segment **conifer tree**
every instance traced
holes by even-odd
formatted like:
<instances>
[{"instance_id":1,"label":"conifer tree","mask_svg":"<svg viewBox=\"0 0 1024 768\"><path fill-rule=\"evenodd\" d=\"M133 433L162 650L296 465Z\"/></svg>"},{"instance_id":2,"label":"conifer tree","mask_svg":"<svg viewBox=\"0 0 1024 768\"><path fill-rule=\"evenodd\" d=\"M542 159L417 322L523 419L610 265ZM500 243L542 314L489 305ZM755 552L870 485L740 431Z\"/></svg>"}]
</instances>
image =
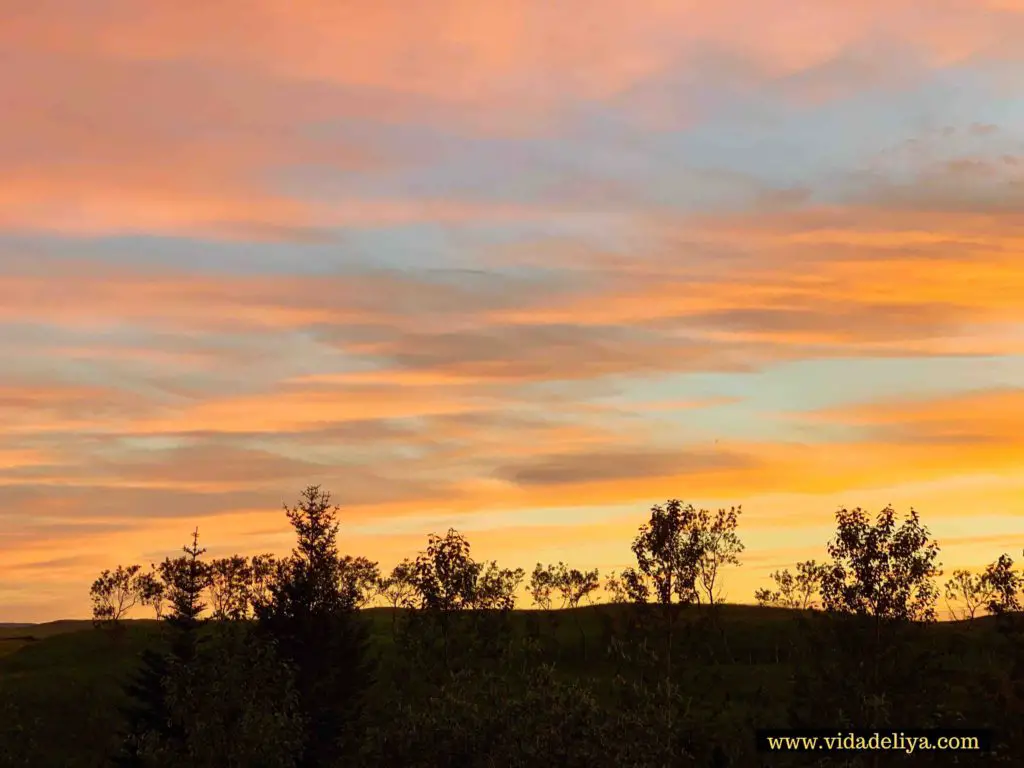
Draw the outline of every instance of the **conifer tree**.
<instances>
[{"instance_id":1,"label":"conifer tree","mask_svg":"<svg viewBox=\"0 0 1024 768\"><path fill-rule=\"evenodd\" d=\"M330 493L311 485L303 492L297 506L284 508L298 539L290 557L283 561L269 590L269 600L257 607L258 627L274 640L282 657L294 668L299 707L306 725L301 766L331 766L356 750L354 725L361 713L362 693L369 684L370 672L367 662L368 631L357 612L354 597L343 585L342 562L337 548L338 508L330 503Z\"/></svg>"},{"instance_id":2,"label":"conifer tree","mask_svg":"<svg viewBox=\"0 0 1024 768\"><path fill-rule=\"evenodd\" d=\"M187 675L196 655L198 643L197 631L205 605L201 597L209 578L208 568L200 558L206 551L198 547L198 528L193 532L192 545L183 547L184 555L172 560L167 558L158 570L165 581L165 592L171 607L164 621L164 642L168 652L149 647L143 652L139 672L126 688L129 700L125 713L129 726L123 750L115 761L119 767L161 765L162 754L184 738L180 726L171 715L166 697L169 681L176 675Z\"/></svg>"},{"instance_id":3,"label":"conifer tree","mask_svg":"<svg viewBox=\"0 0 1024 768\"><path fill-rule=\"evenodd\" d=\"M167 598L170 610L167 620L171 633L171 655L175 663L186 665L195 657L197 642L196 630L204 620L200 617L207 606L201 598L209 583L211 574L208 564L199 559L207 551L198 547L198 528L193 533L192 545L183 547L184 556L168 562L166 569L168 574Z\"/></svg>"}]
</instances>

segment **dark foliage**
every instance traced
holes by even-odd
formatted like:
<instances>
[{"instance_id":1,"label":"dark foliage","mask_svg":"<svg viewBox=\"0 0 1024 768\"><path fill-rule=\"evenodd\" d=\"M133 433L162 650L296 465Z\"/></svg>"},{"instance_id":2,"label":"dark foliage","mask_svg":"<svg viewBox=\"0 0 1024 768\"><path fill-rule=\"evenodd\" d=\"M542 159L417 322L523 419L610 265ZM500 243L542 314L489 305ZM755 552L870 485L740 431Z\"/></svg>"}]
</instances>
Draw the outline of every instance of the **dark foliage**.
<instances>
[{"instance_id":1,"label":"dark foliage","mask_svg":"<svg viewBox=\"0 0 1024 768\"><path fill-rule=\"evenodd\" d=\"M159 570L165 582L161 592L170 602L169 612L165 618L165 640L168 650L146 649L143 653L138 676L127 685L129 703L125 712L128 728L122 752L114 759L118 766L153 766L162 764L160 754L179 748L187 738L180 719L174 716L174 709L167 696L169 686L190 678L199 643L197 630L202 622L200 616L205 607L201 596L209 583L210 570L200 557L206 552L198 546L198 529L193 534L192 545L183 547L184 555L172 560L166 559Z\"/></svg>"},{"instance_id":2,"label":"dark foliage","mask_svg":"<svg viewBox=\"0 0 1024 768\"><path fill-rule=\"evenodd\" d=\"M338 554L338 510L318 487L310 487L287 515L296 533L296 547L286 559L229 557L205 564L196 533L183 555L144 575L138 567L104 572L94 593L119 619L130 602L169 606L160 633L138 633L130 621L117 633L93 632L90 671L104 658L123 664L113 676L97 670L87 683L54 676L61 665L34 661L36 649L60 648L60 636L0 659L0 765L98 765L115 754L117 765L285 768L304 766L584 766L588 768L690 766L881 766L909 764L903 753L762 756L754 751L753 730L762 727L878 728L985 727L996 729L993 756L915 754L913 765L1019 765L1024 746L1024 624L1021 620L1021 578L1006 554L978 575L959 571L946 585L947 599L963 602L969 621L935 623L939 548L913 511L901 521L889 507L872 518L860 509L838 511L827 563L807 561L772 574L776 589L760 590L758 608L719 604L718 572L739 561L738 509L713 514L672 501L654 508L633 543L638 564L608 578L613 602L581 608L598 585L599 572L538 563L528 588L540 611L513 611L523 571L473 559L468 540L456 531L430 536L424 550L383 577L374 561ZM68 691L65 712L82 702L97 702L81 725L48 715L62 699L56 691ZM392 608L359 610L379 594ZM109 680L126 681L121 699ZM215 621L204 619L208 600ZM124 655L142 651L133 664Z\"/></svg>"},{"instance_id":3,"label":"dark foliage","mask_svg":"<svg viewBox=\"0 0 1024 768\"><path fill-rule=\"evenodd\" d=\"M338 508L330 503L330 495L314 485L306 489L296 507L285 509L298 539L290 558L281 561L276 580L270 585L268 601L257 606L256 614L259 630L275 644L280 654L294 669L298 705L305 725L302 741L304 745L298 764L302 766L330 766L355 753L363 695L371 680L367 626L356 610L356 596L344 585L342 561L337 550Z\"/></svg>"}]
</instances>

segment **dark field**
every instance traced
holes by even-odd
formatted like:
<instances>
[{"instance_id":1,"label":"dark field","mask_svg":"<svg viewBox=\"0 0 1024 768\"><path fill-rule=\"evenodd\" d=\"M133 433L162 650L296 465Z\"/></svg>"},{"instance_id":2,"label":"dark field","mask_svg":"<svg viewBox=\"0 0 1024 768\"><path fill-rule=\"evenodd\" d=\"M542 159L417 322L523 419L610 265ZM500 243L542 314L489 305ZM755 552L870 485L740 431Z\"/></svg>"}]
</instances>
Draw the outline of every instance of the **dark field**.
<instances>
[{"instance_id":1,"label":"dark field","mask_svg":"<svg viewBox=\"0 0 1024 768\"><path fill-rule=\"evenodd\" d=\"M690 739L706 746L693 749L696 756L666 765L812 765L806 755L760 755L753 750L753 730L759 727L789 727L801 705L809 704L826 719L839 717L831 695L843 686L834 682L815 690L813 680L848 679L862 663L829 648L827 620L797 610L727 605L713 611L696 607L684 608L674 621L671 663L665 653L663 617L656 606L597 605L573 610L458 615L452 630L452 656L447 670L428 629L406 629L404 611L376 608L360 612L369 624L371 655L378 662L367 706L367 722L385 726L395 712L414 721L432 710L474 720L480 727L516 708L513 698L530 685L528 667L553 666L547 688L582 684L608 712L622 711L621 690L645 689L657 709L657 684L669 674L677 684ZM122 738L122 688L144 649L162 642L157 621L134 620L117 630L94 629L89 621L65 621L0 629L0 766L105 766ZM1005 737L1008 700L1000 692L1009 682L1013 650L993 619L911 626L890 647L904 649L903 661L891 662L888 721L912 728L951 725L962 727L1001 727L1000 738ZM992 758L960 757L960 761L885 755L879 765L944 764L991 764ZM511 681L500 697L483 694L502 679ZM491 632L498 645L482 646L473 639ZM465 704L464 691L481 691L481 701ZM424 757L422 764L451 765L440 752L434 764ZM1011 764L1024 765L1004 748L1001 754ZM916 702L911 709L898 710L900 701ZM367 755L366 765L384 763ZM844 765L835 758L821 765ZM464 693L450 697L453 686ZM470 716L458 706L474 708ZM211 622L203 632L217 631Z\"/></svg>"}]
</instances>

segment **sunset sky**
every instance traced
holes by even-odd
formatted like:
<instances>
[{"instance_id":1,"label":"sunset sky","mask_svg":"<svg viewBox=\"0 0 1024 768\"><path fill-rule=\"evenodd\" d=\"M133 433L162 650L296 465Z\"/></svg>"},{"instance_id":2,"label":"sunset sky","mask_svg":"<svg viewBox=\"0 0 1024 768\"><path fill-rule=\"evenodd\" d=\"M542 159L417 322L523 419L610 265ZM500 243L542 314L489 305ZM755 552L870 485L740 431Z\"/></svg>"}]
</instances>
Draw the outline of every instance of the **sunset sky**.
<instances>
[{"instance_id":1,"label":"sunset sky","mask_svg":"<svg viewBox=\"0 0 1024 768\"><path fill-rule=\"evenodd\" d=\"M281 508L309 484L324 484L343 508L342 549L392 565L452 525L468 535L476 556L523 568L560 559L604 571L630 564L629 542L651 505L675 497L707 508L743 504L744 565L726 574L726 599L746 603L771 570L823 554L837 506L916 508L941 543L944 569L981 566L1005 551L1020 559L1024 528L1024 0L779 0L337 1L3 0L0 28L0 622L89 616L88 585L102 568L174 555L197 524L210 555L289 550L293 537Z\"/></svg>"}]
</instances>

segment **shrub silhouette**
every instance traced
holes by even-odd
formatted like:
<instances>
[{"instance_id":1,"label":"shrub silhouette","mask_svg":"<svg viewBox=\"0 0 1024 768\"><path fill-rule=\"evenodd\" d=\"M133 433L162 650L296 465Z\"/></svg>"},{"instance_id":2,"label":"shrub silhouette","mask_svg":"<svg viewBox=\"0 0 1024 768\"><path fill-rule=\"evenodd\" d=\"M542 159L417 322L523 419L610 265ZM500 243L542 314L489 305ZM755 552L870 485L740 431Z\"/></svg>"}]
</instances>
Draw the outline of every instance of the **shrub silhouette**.
<instances>
[{"instance_id":1,"label":"shrub silhouette","mask_svg":"<svg viewBox=\"0 0 1024 768\"><path fill-rule=\"evenodd\" d=\"M982 576L982 588L987 591L986 607L992 613L999 615L1013 614L1021 612L1021 605L1020 594L1024 581L1014 567L1013 559L1008 554L1002 554L995 562L987 566Z\"/></svg>"},{"instance_id":2,"label":"shrub silhouette","mask_svg":"<svg viewBox=\"0 0 1024 768\"><path fill-rule=\"evenodd\" d=\"M806 646L800 654L793 705L796 722L807 725L878 728L913 722L925 728L943 721L945 715L936 705L943 682L937 658L922 640L922 630L935 620L939 548L913 509L898 526L895 511L888 506L871 519L863 509L839 509L836 514L836 534L827 546L832 561L825 564L821 589L825 612L807 618L804 628Z\"/></svg>"},{"instance_id":3,"label":"shrub silhouette","mask_svg":"<svg viewBox=\"0 0 1024 768\"><path fill-rule=\"evenodd\" d=\"M740 562L739 508L711 513L674 500L654 506L632 542L637 565L610 573L604 584L610 603L584 608L598 589L601 574L560 563L535 566L526 589L542 614L513 611L525 571L473 558L469 540L455 529L429 537L418 557L399 562L385 577L369 558L338 554L339 510L318 486L310 486L286 513L297 537L289 556L225 557L206 563L196 532L183 554L144 574L137 566L103 572L97 594L119 619L135 604L168 605L159 636L147 646L129 682L121 765L292 766L749 766L767 764L743 735L760 726L877 727L989 726L997 728L998 758L1010 759L1024 748L1024 631L1020 619L1022 580L1007 554L976 575L956 570L941 593L969 618L984 610L997 616L940 629L935 625L939 547L916 514L839 509L825 563L809 560L772 572L773 588L758 589L757 602L784 610L744 614L721 603L721 571ZM20 715L6 693L0 697L17 726L5 726L12 756L49 748L38 721ZM771 765L897 765L902 756L874 754L818 761L780 754ZM561 624L557 607L570 610L574 632ZM364 611L379 596L390 608ZM595 640L603 640L604 653L593 653Z\"/></svg>"},{"instance_id":4,"label":"shrub silhouette","mask_svg":"<svg viewBox=\"0 0 1024 768\"><path fill-rule=\"evenodd\" d=\"M814 559L796 563L796 576L787 569L773 571L771 575L777 589L760 589L755 592L755 598L758 604L764 606L774 606L804 610L816 607L819 594L826 570L826 566L819 564Z\"/></svg>"},{"instance_id":5,"label":"shrub silhouette","mask_svg":"<svg viewBox=\"0 0 1024 768\"><path fill-rule=\"evenodd\" d=\"M991 609L991 602L995 597L995 591L990 578L987 574L974 574L964 569L959 569L954 571L951 577L943 586L943 592L949 613L952 618L963 620L974 620L979 611L985 609Z\"/></svg>"},{"instance_id":6,"label":"shrub silhouette","mask_svg":"<svg viewBox=\"0 0 1024 768\"><path fill-rule=\"evenodd\" d=\"M95 625L117 625L137 603L141 602L144 596L149 594L142 580L141 565L131 565L126 567L118 565L115 570L104 570L91 586L90 595L93 606L93 621Z\"/></svg>"}]
</instances>

